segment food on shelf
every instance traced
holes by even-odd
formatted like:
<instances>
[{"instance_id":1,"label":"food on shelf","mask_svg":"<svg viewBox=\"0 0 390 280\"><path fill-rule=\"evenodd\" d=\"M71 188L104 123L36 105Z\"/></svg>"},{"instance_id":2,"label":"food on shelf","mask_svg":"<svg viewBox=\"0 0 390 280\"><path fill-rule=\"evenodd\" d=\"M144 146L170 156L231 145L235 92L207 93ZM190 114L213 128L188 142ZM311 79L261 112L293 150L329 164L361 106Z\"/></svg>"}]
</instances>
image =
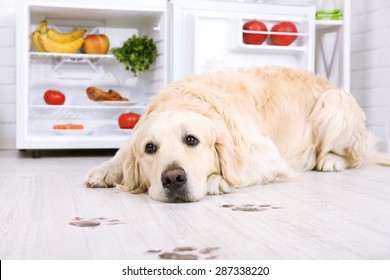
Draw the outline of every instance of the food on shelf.
<instances>
[{"instance_id":1,"label":"food on shelf","mask_svg":"<svg viewBox=\"0 0 390 280\"><path fill-rule=\"evenodd\" d=\"M49 105L63 105L65 102L65 96L62 92L55 90L50 90L52 89L48 90L44 93L44 101Z\"/></svg>"},{"instance_id":2,"label":"food on shelf","mask_svg":"<svg viewBox=\"0 0 390 280\"><path fill-rule=\"evenodd\" d=\"M89 98L90 99L94 101L128 101L128 99L123 97L116 91L111 89L107 92L103 91L103 90L96 87L88 87L86 90L86 92Z\"/></svg>"},{"instance_id":3,"label":"food on shelf","mask_svg":"<svg viewBox=\"0 0 390 280\"><path fill-rule=\"evenodd\" d=\"M84 126L81 124L77 124L70 123L66 124L58 124L53 126L53 129L60 130L80 130L84 129Z\"/></svg>"},{"instance_id":4,"label":"food on shelf","mask_svg":"<svg viewBox=\"0 0 390 280\"><path fill-rule=\"evenodd\" d=\"M83 38L86 32L86 29L78 29L65 33L61 33L56 31L56 30L49 28L47 32L47 35L52 39L55 41L62 43L65 43L70 42L76 40L80 38Z\"/></svg>"},{"instance_id":5,"label":"food on shelf","mask_svg":"<svg viewBox=\"0 0 390 280\"><path fill-rule=\"evenodd\" d=\"M121 48L112 48L111 51L119 62L125 64L126 70L131 71L136 77L139 72L146 72L150 67L156 60L157 56L157 48L155 43L152 38L145 35L141 37L133 36L126 40Z\"/></svg>"},{"instance_id":6,"label":"food on shelf","mask_svg":"<svg viewBox=\"0 0 390 280\"><path fill-rule=\"evenodd\" d=\"M41 52L45 52L45 50L39 39L41 33L46 33L48 29L48 27L46 21L41 21L38 27L32 34L32 44L36 51Z\"/></svg>"},{"instance_id":7,"label":"food on shelf","mask_svg":"<svg viewBox=\"0 0 390 280\"><path fill-rule=\"evenodd\" d=\"M271 34L271 40L273 44L280 46L288 46L296 40L297 36L295 35L283 35ZM294 23L287 21L283 22L281 22L277 24L272 27L271 32L278 32L293 33L297 33L298 31L296 26Z\"/></svg>"},{"instance_id":8,"label":"food on shelf","mask_svg":"<svg viewBox=\"0 0 390 280\"><path fill-rule=\"evenodd\" d=\"M46 52L63 53L76 53L81 47L84 41L84 38L79 38L73 41L62 43L58 42L53 39L47 34L41 33L39 37L39 40Z\"/></svg>"},{"instance_id":9,"label":"food on shelf","mask_svg":"<svg viewBox=\"0 0 390 280\"><path fill-rule=\"evenodd\" d=\"M332 10L317 10L316 13L316 19L319 20L342 20L343 18L343 11L340 9L334 9Z\"/></svg>"},{"instance_id":10,"label":"food on shelf","mask_svg":"<svg viewBox=\"0 0 390 280\"><path fill-rule=\"evenodd\" d=\"M121 129L133 129L141 117L142 116L136 113L131 112L129 113L125 113L121 114L118 118L118 124Z\"/></svg>"},{"instance_id":11,"label":"food on shelf","mask_svg":"<svg viewBox=\"0 0 390 280\"><path fill-rule=\"evenodd\" d=\"M83 44L84 40L85 29L77 29L69 32L63 33L57 31L53 29L48 27L46 21L41 21L38 27L32 34L32 43L36 51L41 52L69 53L74 53L80 50Z\"/></svg>"},{"instance_id":12,"label":"food on shelf","mask_svg":"<svg viewBox=\"0 0 390 280\"><path fill-rule=\"evenodd\" d=\"M103 34L89 34L84 38L84 42L82 48L83 52L87 54L107 54L110 44L109 40L107 36Z\"/></svg>"},{"instance_id":13,"label":"food on shelf","mask_svg":"<svg viewBox=\"0 0 390 280\"><path fill-rule=\"evenodd\" d=\"M246 44L253 44L260 45L266 40L267 34L259 34L249 33L243 32L243 42ZM267 28L265 24L264 23L254 19L245 23L243 26L243 30L254 31L260 31L267 32Z\"/></svg>"}]
</instances>

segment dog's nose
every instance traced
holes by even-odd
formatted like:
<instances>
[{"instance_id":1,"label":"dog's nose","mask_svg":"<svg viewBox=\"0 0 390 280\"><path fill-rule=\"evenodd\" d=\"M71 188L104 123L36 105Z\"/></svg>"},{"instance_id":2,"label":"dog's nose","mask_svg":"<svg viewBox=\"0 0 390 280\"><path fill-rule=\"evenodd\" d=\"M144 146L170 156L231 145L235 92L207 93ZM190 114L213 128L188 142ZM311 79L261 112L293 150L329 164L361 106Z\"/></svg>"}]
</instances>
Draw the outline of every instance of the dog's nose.
<instances>
[{"instance_id":1,"label":"dog's nose","mask_svg":"<svg viewBox=\"0 0 390 280\"><path fill-rule=\"evenodd\" d=\"M168 169L163 172L162 171L161 178L162 186L167 189L170 190L175 190L181 188L187 181L187 177L185 172L183 168L170 168L172 169Z\"/></svg>"}]
</instances>

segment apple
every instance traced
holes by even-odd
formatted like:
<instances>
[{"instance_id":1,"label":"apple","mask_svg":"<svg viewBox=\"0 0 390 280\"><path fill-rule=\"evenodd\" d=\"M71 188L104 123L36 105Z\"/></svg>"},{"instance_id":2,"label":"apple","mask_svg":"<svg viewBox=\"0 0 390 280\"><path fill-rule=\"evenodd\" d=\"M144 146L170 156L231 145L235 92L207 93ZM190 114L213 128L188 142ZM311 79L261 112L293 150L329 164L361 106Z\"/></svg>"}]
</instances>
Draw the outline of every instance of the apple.
<instances>
[{"instance_id":1,"label":"apple","mask_svg":"<svg viewBox=\"0 0 390 280\"><path fill-rule=\"evenodd\" d=\"M243 36L243 42L246 44L255 44L259 45L261 44L266 40L267 34L261 34L245 33L244 31ZM245 23L243 26L243 30L256 31L267 31L267 29L266 25L262 22L258 21L254 19Z\"/></svg>"},{"instance_id":2,"label":"apple","mask_svg":"<svg viewBox=\"0 0 390 280\"><path fill-rule=\"evenodd\" d=\"M281 35L271 34L271 40L273 44L280 46L287 46L294 42L296 40L297 36L293 35ZM277 24L272 27L271 32L281 32L298 33L297 28L295 24L291 22L285 21L287 22L281 22Z\"/></svg>"},{"instance_id":3,"label":"apple","mask_svg":"<svg viewBox=\"0 0 390 280\"><path fill-rule=\"evenodd\" d=\"M89 34L84 38L83 49L86 54L107 54L110 46L109 40L107 36L103 34Z\"/></svg>"}]
</instances>

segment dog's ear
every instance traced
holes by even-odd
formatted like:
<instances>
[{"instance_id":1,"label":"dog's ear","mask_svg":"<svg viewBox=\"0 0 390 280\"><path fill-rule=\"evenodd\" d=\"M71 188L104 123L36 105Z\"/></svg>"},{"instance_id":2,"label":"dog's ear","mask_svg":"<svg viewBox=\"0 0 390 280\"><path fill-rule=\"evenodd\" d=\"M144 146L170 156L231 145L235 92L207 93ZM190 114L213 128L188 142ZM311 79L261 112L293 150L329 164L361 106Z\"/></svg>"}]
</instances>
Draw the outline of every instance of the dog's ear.
<instances>
[{"instance_id":1,"label":"dog's ear","mask_svg":"<svg viewBox=\"0 0 390 280\"><path fill-rule=\"evenodd\" d=\"M240 148L233 140L229 131L219 131L216 139L215 148L217 152L219 162L219 166L221 175L229 185L233 186L239 186L240 182L239 172L243 167L243 160L242 153Z\"/></svg>"},{"instance_id":2,"label":"dog's ear","mask_svg":"<svg viewBox=\"0 0 390 280\"><path fill-rule=\"evenodd\" d=\"M117 185L121 190L126 191L133 193L142 193L147 192L148 188L148 184L140 169L139 163L136 156L134 143L133 145L134 138L132 138L130 142L124 147L122 156L123 162L123 167L122 165L123 173L123 179L121 185Z\"/></svg>"},{"instance_id":3,"label":"dog's ear","mask_svg":"<svg viewBox=\"0 0 390 280\"><path fill-rule=\"evenodd\" d=\"M241 134L228 133L226 132L218 135L215 147L218 153L221 176L233 187L241 187L247 185L269 183L275 181L283 181L289 178L295 177L296 173L290 168L285 160L281 156L276 146L270 139L263 137L259 137L255 143L244 143L244 139L241 138ZM248 170L243 170L245 168Z\"/></svg>"}]
</instances>

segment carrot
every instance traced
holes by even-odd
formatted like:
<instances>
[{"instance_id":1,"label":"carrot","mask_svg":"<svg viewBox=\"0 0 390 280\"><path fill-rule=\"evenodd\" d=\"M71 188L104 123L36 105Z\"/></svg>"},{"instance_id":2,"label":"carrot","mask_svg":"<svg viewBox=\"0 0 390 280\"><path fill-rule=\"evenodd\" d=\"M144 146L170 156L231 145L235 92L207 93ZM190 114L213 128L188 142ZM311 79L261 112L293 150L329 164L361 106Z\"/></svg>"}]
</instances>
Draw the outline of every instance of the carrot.
<instances>
[{"instance_id":1,"label":"carrot","mask_svg":"<svg viewBox=\"0 0 390 280\"><path fill-rule=\"evenodd\" d=\"M68 123L70 124L58 124L53 126L53 129L62 129L66 130L67 129L84 129L84 126L81 124L74 124Z\"/></svg>"}]
</instances>

